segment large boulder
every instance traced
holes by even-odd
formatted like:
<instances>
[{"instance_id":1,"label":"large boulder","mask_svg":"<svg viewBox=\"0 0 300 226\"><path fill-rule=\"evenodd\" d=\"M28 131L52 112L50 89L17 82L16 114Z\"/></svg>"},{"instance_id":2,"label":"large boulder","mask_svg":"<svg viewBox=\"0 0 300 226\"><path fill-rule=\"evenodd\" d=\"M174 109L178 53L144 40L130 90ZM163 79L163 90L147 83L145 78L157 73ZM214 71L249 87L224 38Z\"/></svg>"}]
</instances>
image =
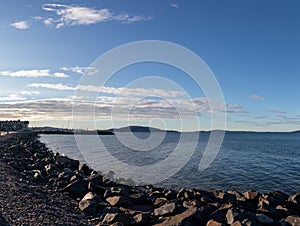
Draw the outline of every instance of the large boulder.
<instances>
[{"instance_id":1,"label":"large boulder","mask_svg":"<svg viewBox=\"0 0 300 226\"><path fill-rule=\"evenodd\" d=\"M90 192L88 192L82 199L79 203L79 209L84 212L87 213L94 215L96 215L98 210L98 202L102 201L99 196L94 193Z\"/></svg>"}]
</instances>

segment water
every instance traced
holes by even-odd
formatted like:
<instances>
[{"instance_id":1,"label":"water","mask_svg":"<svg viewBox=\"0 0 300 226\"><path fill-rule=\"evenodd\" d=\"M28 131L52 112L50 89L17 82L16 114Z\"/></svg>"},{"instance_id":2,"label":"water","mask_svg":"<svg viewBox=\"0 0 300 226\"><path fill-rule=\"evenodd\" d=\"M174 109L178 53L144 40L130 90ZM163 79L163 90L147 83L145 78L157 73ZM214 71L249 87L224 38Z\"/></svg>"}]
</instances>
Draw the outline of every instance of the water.
<instances>
[{"instance_id":1,"label":"water","mask_svg":"<svg viewBox=\"0 0 300 226\"><path fill-rule=\"evenodd\" d=\"M200 189L216 189L227 190L234 189L242 191L253 189L263 192L278 190L291 194L300 191L300 133L227 133L221 148L213 163L204 172L199 172L198 168L201 157L208 140L209 133L201 133L197 148L190 160L180 171L171 177L157 184L159 186L178 189L182 187L189 188L194 187ZM156 149L149 151L135 151L125 147L115 136L97 136L104 144L106 148L112 156L120 161L128 164L137 166L154 164L165 159L172 153L178 142L180 134L172 133L168 133L162 143ZM106 155L101 156L100 162L97 150L97 146L93 140L96 136L83 136L78 137L84 142L86 152L83 157L78 149L74 136L68 135L41 135L40 141L45 142L49 148L81 161L89 163L92 167L96 169L104 162L108 159ZM136 136L140 139L145 139L150 135L146 133L137 133ZM192 141L186 140L182 152L187 151ZM177 162L173 161L169 167L175 167Z\"/></svg>"}]
</instances>

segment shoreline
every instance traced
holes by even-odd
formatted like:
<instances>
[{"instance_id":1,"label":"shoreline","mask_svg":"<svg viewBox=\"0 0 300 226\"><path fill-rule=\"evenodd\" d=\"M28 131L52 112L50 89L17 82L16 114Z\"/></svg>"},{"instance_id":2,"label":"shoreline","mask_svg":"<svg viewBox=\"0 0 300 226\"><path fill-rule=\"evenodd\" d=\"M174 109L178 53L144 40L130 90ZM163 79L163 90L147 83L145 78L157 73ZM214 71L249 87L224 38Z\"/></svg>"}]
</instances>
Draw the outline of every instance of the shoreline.
<instances>
[{"instance_id":1,"label":"shoreline","mask_svg":"<svg viewBox=\"0 0 300 226\"><path fill-rule=\"evenodd\" d=\"M52 197L57 196L61 199L65 199L67 204L65 211L71 211L74 218L78 217L77 224L73 224L73 217L61 223L67 225L190 225L205 225L209 226L220 225L300 225L300 194L288 195L278 191L261 194L252 190L242 193L235 191L222 191L218 190L204 191L196 189L182 189L178 191L174 190L154 187L150 185L144 186L130 186L118 184L99 174L77 160L71 159L53 152L37 139L37 133L20 133L5 138L1 137L0 158L1 168L10 172L11 178L18 177L17 182L13 182L17 188L15 192L21 194L26 185L42 191L37 192L45 195L44 199L56 200ZM19 223L13 220L12 213L4 210L8 207L3 204L14 200L7 200L3 196L1 199L0 226L2 221L14 225ZM39 225L46 222L50 225L57 225L60 219L48 218L47 222L47 210L44 210L44 222L41 221L39 215L33 216L29 225ZM1 180L1 188L6 182ZM52 205L50 211L53 206L53 211L57 205ZM36 197L29 195L28 199ZM11 209L18 215L17 210Z\"/></svg>"}]
</instances>

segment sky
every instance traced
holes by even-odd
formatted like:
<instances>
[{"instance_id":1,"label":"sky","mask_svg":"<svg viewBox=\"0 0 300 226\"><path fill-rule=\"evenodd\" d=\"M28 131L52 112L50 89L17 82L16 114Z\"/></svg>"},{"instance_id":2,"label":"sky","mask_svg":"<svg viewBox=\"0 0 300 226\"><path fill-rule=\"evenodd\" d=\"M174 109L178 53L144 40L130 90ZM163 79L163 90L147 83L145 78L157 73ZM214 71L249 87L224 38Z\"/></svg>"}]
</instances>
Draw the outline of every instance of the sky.
<instances>
[{"instance_id":1,"label":"sky","mask_svg":"<svg viewBox=\"0 0 300 226\"><path fill-rule=\"evenodd\" d=\"M0 2L0 120L29 120L31 126L53 126L74 128L74 103L80 103L76 127L91 129L95 126L102 130L113 126L119 127L125 124L153 126L161 128L188 131L199 130L224 129L223 124L211 123L215 115L222 114L226 116L226 130L259 131L291 131L300 129L300 107L298 103L300 95L300 2L295 0L235 0L221 1L211 0L207 1L197 0L184 1L176 0L153 1L137 0L87 0L77 1L12 0ZM104 83L99 82L101 69L94 66L101 56L119 46L145 40L157 40L174 43L191 51L202 59L213 73L223 95L225 102L208 97L199 84L192 79L190 75L176 67L158 62L142 62L125 67L115 73ZM95 76L92 84L81 84L86 76ZM96 114L90 115L88 108L93 108ZM129 57L132 53L128 51L123 57ZM146 51L141 51L141 55L147 55Z\"/></svg>"}]
</instances>

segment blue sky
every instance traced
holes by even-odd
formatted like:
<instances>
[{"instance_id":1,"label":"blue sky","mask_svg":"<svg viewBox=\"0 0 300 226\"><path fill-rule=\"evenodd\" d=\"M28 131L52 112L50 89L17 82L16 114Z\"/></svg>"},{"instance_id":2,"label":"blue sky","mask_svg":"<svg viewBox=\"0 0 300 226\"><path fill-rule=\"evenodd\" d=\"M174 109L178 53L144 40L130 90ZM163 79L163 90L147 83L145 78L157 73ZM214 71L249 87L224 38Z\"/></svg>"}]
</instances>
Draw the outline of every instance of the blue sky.
<instances>
[{"instance_id":1,"label":"blue sky","mask_svg":"<svg viewBox=\"0 0 300 226\"><path fill-rule=\"evenodd\" d=\"M230 1L157 1L132 0L124 1L111 0L57 1L13 0L0 2L0 80L1 88L0 95L1 119L29 119L32 126L48 125L55 126L71 126L72 117L72 105L78 84L92 63L100 56L111 49L126 43L143 40L161 40L176 43L189 49L202 58L214 73L222 89L227 109L227 130L288 131L300 129L300 108L298 101L300 94L299 84L300 80L300 2L294 0ZM201 125L200 129L211 129L210 122L212 112L206 107L207 102L203 93L186 74L172 67L156 63L143 64L130 66L119 72L105 84L103 98L99 97L99 119L96 125L101 128L110 127L110 110L115 97L125 90L127 95L122 94L122 105L118 106L116 116L119 122L126 120L123 111L134 100L143 105L130 119L130 123L145 125L155 118L161 118L155 125L161 127L163 120L170 129L181 129L177 119L169 117L173 112L164 104L172 99L180 103L182 96L172 93L172 88L154 83L140 83L128 88L128 84L146 76L160 76L175 82L187 92L193 102L202 107L197 109ZM183 115L184 130L198 129ZM151 88L156 89L157 97L147 97ZM90 127L82 118L82 128Z\"/></svg>"}]
</instances>

